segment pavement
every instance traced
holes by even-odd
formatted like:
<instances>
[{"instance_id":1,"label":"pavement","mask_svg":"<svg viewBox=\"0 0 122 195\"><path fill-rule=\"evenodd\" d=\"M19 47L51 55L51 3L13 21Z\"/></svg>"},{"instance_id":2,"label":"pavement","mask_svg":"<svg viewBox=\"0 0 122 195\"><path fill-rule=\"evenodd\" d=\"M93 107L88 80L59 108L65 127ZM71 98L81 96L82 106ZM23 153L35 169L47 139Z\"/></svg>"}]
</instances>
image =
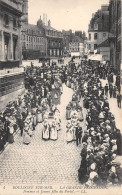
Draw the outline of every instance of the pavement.
<instances>
[{"instance_id":1,"label":"pavement","mask_svg":"<svg viewBox=\"0 0 122 195\"><path fill-rule=\"evenodd\" d=\"M23 145L23 138L21 137L19 131L15 136L15 141L13 144L9 144L5 149L0 156L0 186L17 185L48 185L60 185L79 186L81 185L78 180L78 170L80 165L81 159L80 155L81 149L81 144L77 147L75 141L67 144L66 139L66 107L71 99L73 93L72 89L70 89L63 85L63 93L61 96L60 104L58 107L60 111L61 117L62 122L61 123L62 128L58 133L58 140L54 141L50 140L46 141L42 140L42 131L43 127L41 123L38 124L36 128L32 137L31 143L28 145ZM116 123L117 127L121 129L122 125L121 114L121 109L117 108L117 103L115 98L109 98L110 108L111 111L115 116ZM85 124L85 120L81 123L83 130L86 128ZM86 113L86 109L83 108L83 114L85 119ZM122 158L118 156L118 160L122 162ZM103 85L107 82L104 80L101 81ZM83 103L81 99L81 106L83 106Z\"/></svg>"},{"instance_id":2,"label":"pavement","mask_svg":"<svg viewBox=\"0 0 122 195\"><path fill-rule=\"evenodd\" d=\"M61 115L62 125L61 131L58 132L58 140L54 141L50 140L46 141L42 140L42 131L43 127L41 123L38 124L36 128L32 137L31 143L28 145L23 145L23 139L20 135L20 131L15 137L15 141L13 144L9 144L4 151L0 156L0 185L17 185L24 184L28 185L33 184L58 185L60 184L69 185L80 185L78 179L78 169L80 165L81 157L80 159L81 146L77 147L75 141L67 144L66 139L66 107L72 97L73 91L64 85L63 88L63 93L61 97L61 103L58 107L60 111ZM85 125L85 121L81 123L84 128Z\"/></svg>"}]
</instances>

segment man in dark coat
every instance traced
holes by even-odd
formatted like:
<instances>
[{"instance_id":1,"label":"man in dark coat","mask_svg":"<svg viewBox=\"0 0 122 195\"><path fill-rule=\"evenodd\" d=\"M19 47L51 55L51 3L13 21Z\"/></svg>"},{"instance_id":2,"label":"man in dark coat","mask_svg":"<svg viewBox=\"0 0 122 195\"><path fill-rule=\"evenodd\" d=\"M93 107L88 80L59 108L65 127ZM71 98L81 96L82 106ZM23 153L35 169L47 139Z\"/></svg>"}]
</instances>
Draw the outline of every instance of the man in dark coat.
<instances>
[{"instance_id":1,"label":"man in dark coat","mask_svg":"<svg viewBox=\"0 0 122 195\"><path fill-rule=\"evenodd\" d=\"M78 126L76 128L76 133L75 131L76 139L76 143L77 147L81 142L82 132L82 126L81 128L79 123Z\"/></svg>"},{"instance_id":2,"label":"man in dark coat","mask_svg":"<svg viewBox=\"0 0 122 195\"><path fill-rule=\"evenodd\" d=\"M108 96L108 84L106 84L105 88L104 86L105 91L105 95Z\"/></svg>"},{"instance_id":3,"label":"man in dark coat","mask_svg":"<svg viewBox=\"0 0 122 195\"><path fill-rule=\"evenodd\" d=\"M121 108L121 94L119 92L117 95L117 103L119 108Z\"/></svg>"}]
</instances>

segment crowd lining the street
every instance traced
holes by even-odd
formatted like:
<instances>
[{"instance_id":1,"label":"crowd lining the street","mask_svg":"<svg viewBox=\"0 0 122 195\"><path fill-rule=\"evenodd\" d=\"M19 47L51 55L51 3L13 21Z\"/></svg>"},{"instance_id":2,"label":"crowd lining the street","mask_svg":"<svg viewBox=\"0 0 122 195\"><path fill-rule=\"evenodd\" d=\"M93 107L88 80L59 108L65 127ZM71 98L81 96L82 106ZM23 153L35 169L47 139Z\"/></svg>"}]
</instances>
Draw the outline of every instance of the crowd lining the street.
<instances>
[{"instance_id":1,"label":"crowd lining the street","mask_svg":"<svg viewBox=\"0 0 122 195\"><path fill-rule=\"evenodd\" d=\"M101 65L92 61L85 61L78 65L78 68L74 64L70 64L67 68L67 76L69 83L70 88L74 83L74 92L83 98L83 103L84 107L87 111L86 120L86 124L87 128L83 133L80 127L79 135L77 140L77 146L78 144L78 138L80 144L82 138L81 163L80 167L78 173L79 181L87 187L104 186L112 186L121 185L122 181L122 168L120 167L121 163L116 160L117 155L122 155L122 137L119 129L117 129L115 120L114 116L110 111L108 99L106 92L104 87L102 87L102 83L100 79L105 79L104 71L104 66L100 67ZM106 75L108 77L109 85L112 86L113 80L112 81L113 74L111 69L108 69ZM119 76L116 78L117 95L120 96L120 89L118 84ZM117 102L119 103L119 108L121 105L121 98L117 98ZM77 127L74 131L78 132ZM76 112L76 106L73 112ZM76 98L74 102L77 102ZM110 95L111 98L111 92Z\"/></svg>"},{"instance_id":2,"label":"crowd lining the street","mask_svg":"<svg viewBox=\"0 0 122 195\"><path fill-rule=\"evenodd\" d=\"M66 138L67 142L76 141L77 146L81 143L81 164L78 173L79 181L87 186L100 186L121 185L122 181L122 169L119 162L116 161L117 155L122 155L122 139L120 131L116 126L114 115L110 111L108 99L108 90L111 97L117 98L117 104L121 109L120 78L119 74L116 78L116 85L113 85L113 74L112 69L97 62L84 60L76 66L72 59L68 65L59 67L57 66L51 66L35 67L32 65L25 70L25 86L26 92L23 98L19 96L17 101L11 102L7 105L5 111L0 113L0 151L2 151L7 142L11 144L14 142L14 134L19 128L23 139L23 144L29 144L34 133L35 128L38 123L43 123L42 139L47 140L58 140L58 131L61 130L61 122L60 113L56 105L60 103L60 97L62 93L62 83L64 83L74 91L71 102L70 102L66 109L66 117L67 121L66 132ZM87 112L86 119L83 118L82 109L80 105L81 98L83 101L83 105ZM109 85L102 87L101 79L106 79L107 77ZM84 120L86 120L86 128L84 131L79 124Z\"/></svg>"}]
</instances>

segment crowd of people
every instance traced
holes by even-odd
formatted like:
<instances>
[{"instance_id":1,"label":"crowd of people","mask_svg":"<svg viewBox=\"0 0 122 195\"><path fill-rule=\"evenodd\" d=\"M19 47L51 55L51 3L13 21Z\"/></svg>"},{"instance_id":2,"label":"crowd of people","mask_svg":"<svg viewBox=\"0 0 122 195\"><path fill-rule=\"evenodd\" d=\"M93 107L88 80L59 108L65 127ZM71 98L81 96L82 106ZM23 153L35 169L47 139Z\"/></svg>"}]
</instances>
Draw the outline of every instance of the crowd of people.
<instances>
[{"instance_id":1,"label":"crowd of people","mask_svg":"<svg viewBox=\"0 0 122 195\"><path fill-rule=\"evenodd\" d=\"M104 87L102 87L102 83L100 79L105 78L104 71L99 68L100 64L93 61L83 61L76 67L73 62L67 67L67 71L68 85L73 82L76 87L77 82L76 92L78 91L79 96L83 98L83 102L84 108L87 112L86 119L86 123L87 129L83 132L82 137L81 162L80 169L79 167L78 173L79 181L84 184L88 187L97 186L121 185L122 181L122 168L120 167L121 163L116 160L117 155L122 155L122 138L120 130L116 126L114 115L110 111L108 99L107 95L104 91ZM108 69L105 73L107 77L108 74L112 75ZM68 127L72 126L68 122ZM76 76L70 76L74 74ZM110 84L112 82L109 80Z\"/></svg>"},{"instance_id":2,"label":"crowd of people","mask_svg":"<svg viewBox=\"0 0 122 195\"><path fill-rule=\"evenodd\" d=\"M44 127L42 133L42 138L45 140L57 140L58 138L58 131L61 130L61 123L60 112L56 107L53 112L47 112L44 118L43 125Z\"/></svg>"},{"instance_id":3,"label":"crowd of people","mask_svg":"<svg viewBox=\"0 0 122 195\"><path fill-rule=\"evenodd\" d=\"M72 101L70 102L69 103L67 107L66 108L66 118L68 121L66 127L66 137L67 143L71 142L72 141L76 141L76 143L77 147L80 143L81 145L82 129L80 122L83 121L83 117L82 108L80 104L80 96L77 95L76 90L72 97ZM73 82L72 84L72 89L74 89ZM69 83L70 85L70 82Z\"/></svg>"},{"instance_id":4,"label":"crowd of people","mask_svg":"<svg viewBox=\"0 0 122 195\"><path fill-rule=\"evenodd\" d=\"M33 136L35 128L38 123L42 123L43 127L42 134L42 139L47 140L58 140L58 131L61 130L61 122L60 113L57 108L58 100L63 92L62 83L64 83L73 90L72 100L68 105L66 109L66 117L67 121L66 130L66 142L76 141L77 146L81 143L81 164L78 173L79 181L88 187L91 186L121 185L122 181L122 169L119 162L116 159L118 155L122 155L122 139L120 130L116 126L114 115L110 111L108 99L108 91L111 97L117 98L118 106L121 107L121 98L119 80L119 75L117 75L115 85L113 88L113 74L111 69L107 66L102 65L98 62L83 60L76 66L73 60L68 65L59 67L54 65L49 66L35 67L32 64L31 67L26 67L25 74L25 87L26 91L23 97L19 96L17 101L11 102L7 105L5 111L0 113L0 151L4 149L4 147L7 142L12 143L14 142L14 133L20 130L20 133L23 138L23 143L28 145L31 141L31 137ZM108 78L108 84L104 88L102 85L101 79L105 79ZM82 120L86 120L86 129L82 129L81 124ZM83 117L82 109L86 110L86 118ZM81 106L79 101L83 100L83 109Z\"/></svg>"},{"instance_id":5,"label":"crowd of people","mask_svg":"<svg viewBox=\"0 0 122 195\"><path fill-rule=\"evenodd\" d=\"M26 67L25 72L25 92L24 96L18 96L18 100L11 102L10 101L3 112L0 112L0 151L2 151L7 143L14 143L14 135L19 129L21 137L23 135L23 144L29 144L34 133L35 128L38 123L43 123L44 127L42 134L42 139L50 139L57 140L57 131L61 129L61 122L60 115L59 111L56 106L59 102L61 94L63 89L62 84L64 81L64 74L65 70L63 67L49 66L45 65L42 67L34 67L32 63L31 66ZM46 138L45 129L48 130L48 138ZM45 128L47 123L47 129ZM52 124L52 129L51 127Z\"/></svg>"}]
</instances>

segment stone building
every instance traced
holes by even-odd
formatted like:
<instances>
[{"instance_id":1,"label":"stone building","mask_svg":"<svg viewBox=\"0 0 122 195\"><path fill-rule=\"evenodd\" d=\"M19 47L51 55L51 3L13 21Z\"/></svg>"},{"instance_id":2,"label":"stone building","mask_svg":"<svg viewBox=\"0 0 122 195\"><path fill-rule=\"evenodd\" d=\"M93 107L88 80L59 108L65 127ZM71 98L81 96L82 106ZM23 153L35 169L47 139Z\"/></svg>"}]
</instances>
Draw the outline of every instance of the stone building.
<instances>
[{"instance_id":1,"label":"stone building","mask_svg":"<svg viewBox=\"0 0 122 195\"><path fill-rule=\"evenodd\" d=\"M109 21L110 27L109 25L110 29L111 36L110 41L110 62L113 67L115 71L116 72L120 71L122 62L122 58L121 54L122 48L122 41L121 43L122 37L121 33L122 21L122 1L120 0L110 0L109 4L110 16L110 23Z\"/></svg>"},{"instance_id":2,"label":"stone building","mask_svg":"<svg viewBox=\"0 0 122 195\"><path fill-rule=\"evenodd\" d=\"M63 46L64 56L68 56L69 54L69 44L72 40L72 38L74 35L72 32L72 30L67 30L69 31L62 30L63 36Z\"/></svg>"},{"instance_id":3,"label":"stone building","mask_svg":"<svg viewBox=\"0 0 122 195\"><path fill-rule=\"evenodd\" d=\"M47 40L47 57L62 57L63 53L63 36L62 32L59 31L55 29L51 26L51 23L49 19L48 24L49 25L45 25L42 20L40 16L40 19L37 21L37 25L40 30L44 35Z\"/></svg>"},{"instance_id":4,"label":"stone building","mask_svg":"<svg viewBox=\"0 0 122 195\"><path fill-rule=\"evenodd\" d=\"M108 39L109 35L109 6L107 5L102 5L100 10L99 10L94 14L93 15L89 25L88 34L88 40L87 40L89 51L90 53L94 53L95 50L99 50L98 51L102 56L104 61L105 60L110 60L110 50L109 45L105 44L107 43L101 45L101 43L105 42ZM102 47L102 49L99 48Z\"/></svg>"},{"instance_id":5,"label":"stone building","mask_svg":"<svg viewBox=\"0 0 122 195\"><path fill-rule=\"evenodd\" d=\"M23 24L22 29L22 33L21 37L22 43L22 55L24 60L31 59L29 60L38 59L41 57L43 57L47 55L47 39L45 37L44 32L40 30L40 29L37 25L29 24Z\"/></svg>"},{"instance_id":6,"label":"stone building","mask_svg":"<svg viewBox=\"0 0 122 195\"><path fill-rule=\"evenodd\" d=\"M13 0L0 0L0 106L1 108L5 106L9 100L10 102L13 96L14 97L23 92L24 88L24 70L20 67L22 59L21 40L21 23L22 9L23 1ZM7 95L10 94L9 96Z\"/></svg>"},{"instance_id":7,"label":"stone building","mask_svg":"<svg viewBox=\"0 0 122 195\"><path fill-rule=\"evenodd\" d=\"M79 56L83 57L84 55L84 40L78 36L74 36L72 39L72 40L69 44L69 52L71 56Z\"/></svg>"}]
</instances>

